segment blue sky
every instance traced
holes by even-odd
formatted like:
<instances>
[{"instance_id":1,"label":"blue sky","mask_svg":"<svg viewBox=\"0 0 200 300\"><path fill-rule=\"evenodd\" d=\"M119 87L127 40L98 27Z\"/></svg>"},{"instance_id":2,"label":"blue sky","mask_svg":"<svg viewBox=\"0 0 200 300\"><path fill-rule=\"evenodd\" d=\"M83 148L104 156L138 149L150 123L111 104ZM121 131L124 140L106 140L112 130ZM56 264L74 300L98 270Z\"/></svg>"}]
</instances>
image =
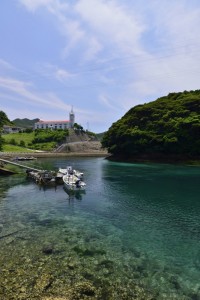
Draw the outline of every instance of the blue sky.
<instances>
[{"instance_id":1,"label":"blue sky","mask_svg":"<svg viewBox=\"0 0 200 300\"><path fill-rule=\"evenodd\" d=\"M200 0L150 0L5 0L0 0L0 110L4 111L11 120L18 118L39 118L43 120L67 120L69 112L73 106L77 122L85 128L97 133L107 130L112 124L120 118L133 106L154 100L171 92L200 89Z\"/></svg>"}]
</instances>

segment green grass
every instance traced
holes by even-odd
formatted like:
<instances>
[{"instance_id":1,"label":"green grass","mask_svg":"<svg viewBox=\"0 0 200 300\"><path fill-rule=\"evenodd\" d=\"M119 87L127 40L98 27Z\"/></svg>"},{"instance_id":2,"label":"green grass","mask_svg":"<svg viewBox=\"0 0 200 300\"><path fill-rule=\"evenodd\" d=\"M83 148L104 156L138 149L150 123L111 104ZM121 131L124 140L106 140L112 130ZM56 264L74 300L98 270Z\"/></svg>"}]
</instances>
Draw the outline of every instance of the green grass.
<instances>
[{"instance_id":1,"label":"green grass","mask_svg":"<svg viewBox=\"0 0 200 300\"><path fill-rule=\"evenodd\" d=\"M38 143L33 145L34 149L37 150L48 151L52 151L54 148L55 150L56 144L55 142L46 142L44 143Z\"/></svg>"},{"instance_id":2,"label":"green grass","mask_svg":"<svg viewBox=\"0 0 200 300\"><path fill-rule=\"evenodd\" d=\"M18 146L16 146L8 144L3 144L2 151L5 152L22 152L20 153L25 152L25 153L29 152L32 153L30 152L34 152L34 150L32 150Z\"/></svg>"},{"instance_id":3,"label":"green grass","mask_svg":"<svg viewBox=\"0 0 200 300\"><path fill-rule=\"evenodd\" d=\"M30 152L35 151L33 150L51 151L56 147L56 143L54 142L49 142L34 144L31 146L28 145L31 144L35 136L35 133L33 132L31 133L20 133L6 134L2 135L2 139L3 138L5 142L3 145L3 147L2 151L7 152ZM24 141L25 145L28 149L19 146L20 142L20 141ZM12 139L14 139L16 143L16 145L9 144ZM33 148L34 146L34 149L32 150L29 148Z\"/></svg>"},{"instance_id":4,"label":"green grass","mask_svg":"<svg viewBox=\"0 0 200 300\"><path fill-rule=\"evenodd\" d=\"M13 139L15 140L18 145L22 139L24 141L26 146L28 146L29 143L31 143L34 137L34 132L31 133L16 133L6 134L2 135L2 138L6 141L4 142L9 143L10 140Z\"/></svg>"}]
</instances>

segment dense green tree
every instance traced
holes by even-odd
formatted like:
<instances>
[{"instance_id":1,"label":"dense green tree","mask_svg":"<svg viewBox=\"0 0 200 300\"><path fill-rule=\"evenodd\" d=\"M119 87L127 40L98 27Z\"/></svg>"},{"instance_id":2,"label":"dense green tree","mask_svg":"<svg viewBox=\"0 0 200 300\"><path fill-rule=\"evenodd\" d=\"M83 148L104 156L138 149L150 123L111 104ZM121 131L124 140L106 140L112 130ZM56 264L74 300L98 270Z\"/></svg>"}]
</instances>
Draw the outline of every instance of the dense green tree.
<instances>
[{"instance_id":1,"label":"dense green tree","mask_svg":"<svg viewBox=\"0 0 200 300\"><path fill-rule=\"evenodd\" d=\"M0 151L2 151L3 141L1 134L0 132Z\"/></svg>"},{"instance_id":2,"label":"dense green tree","mask_svg":"<svg viewBox=\"0 0 200 300\"><path fill-rule=\"evenodd\" d=\"M26 133L30 133L33 132L33 129L31 128L27 128L23 131Z\"/></svg>"},{"instance_id":3,"label":"dense green tree","mask_svg":"<svg viewBox=\"0 0 200 300\"><path fill-rule=\"evenodd\" d=\"M2 128L4 124L5 125L11 125L12 123L8 118L5 112L1 111L0 112L0 128Z\"/></svg>"},{"instance_id":4,"label":"dense green tree","mask_svg":"<svg viewBox=\"0 0 200 300\"><path fill-rule=\"evenodd\" d=\"M110 153L116 156L127 157L134 157L134 155L162 154L163 155L172 154L181 155L196 156L200 155L200 90L180 93L171 93L167 96L159 98L155 101L141 105L136 106L130 109L121 119L114 123L104 135L102 142L102 146L107 148Z\"/></svg>"},{"instance_id":5,"label":"dense green tree","mask_svg":"<svg viewBox=\"0 0 200 300\"><path fill-rule=\"evenodd\" d=\"M32 144L35 144L49 142L61 143L61 142L65 141L66 137L67 135L68 137L69 132L66 128L66 130L59 129L55 130L47 129L38 129L36 130L35 131L35 138L33 139Z\"/></svg>"},{"instance_id":6,"label":"dense green tree","mask_svg":"<svg viewBox=\"0 0 200 300\"><path fill-rule=\"evenodd\" d=\"M10 138L9 144L13 145L17 145L17 143L15 139L13 137L11 140Z\"/></svg>"},{"instance_id":7,"label":"dense green tree","mask_svg":"<svg viewBox=\"0 0 200 300\"><path fill-rule=\"evenodd\" d=\"M26 146L24 141L22 140L20 140L19 146L21 147L25 147Z\"/></svg>"},{"instance_id":8,"label":"dense green tree","mask_svg":"<svg viewBox=\"0 0 200 300\"><path fill-rule=\"evenodd\" d=\"M83 127L79 124L78 123L74 123L74 130L77 131L81 131L82 132L83 131Z\"/></svg>"},{"instance_id":9,"label":"dense green tree","mask_svg":"<svg viewBox=\"0 0 200 300\"><path fill-rule=\"evenodd\" d=\"M12 123L8 118L5 112L1 111L0 112L0 151L2 150L3 140L1 135L2 131L3 125L11 125Z\"/></svg>"}]
</instances>

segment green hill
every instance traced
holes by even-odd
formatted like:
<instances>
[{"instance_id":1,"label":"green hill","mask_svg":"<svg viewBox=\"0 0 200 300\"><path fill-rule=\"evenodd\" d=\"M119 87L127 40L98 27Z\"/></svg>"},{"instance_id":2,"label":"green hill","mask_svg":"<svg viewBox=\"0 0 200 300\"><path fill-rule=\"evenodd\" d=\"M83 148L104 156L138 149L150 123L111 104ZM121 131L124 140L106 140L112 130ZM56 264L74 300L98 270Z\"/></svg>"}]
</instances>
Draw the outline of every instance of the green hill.
<instances>
[{"instance_id":1,"label":"green hill","mask_svg":"<svg viewBox=\"0 0 200 300\"><path fill-rule=\"evenodd\" d=\"M15 126L25 128L33 128L34 124L40 120L38 118L31 120L26 118L22 119L16 118L18 119L13 120L12 122L13 122Z\"/></svg>"},{"instance_id":2,"label":"green hill","mask_svg":"<svg viewBox=\"0 0 200 300\"><path fill-rule=\"evenodd\" d=\"M2 127L5 125L13 125L11 121L9 120L5 112L1 111L0 112L0 151L2 150L3 140L1 135Z\"/></svg>"},{"instance_id":3,"label":"green hill","mask_svg":"<svg viewBox=\"0 0 200 300\"><path fill-rule=\"evenodd\" d=\"M119 158L123 160L132 159L139 157L174 157L178 158L189 157L193 158L200 156L200 90L187 92L171 93L167 96L159 98L155 101L141 105L136 106L130 109L121 119L114 123L104 135L102 142L102 146L107 148L114 158Z\"/></svg>"},{"instance_id":4,"label":"green hill","mask_svg":"<svg viewBox=\"0 0 200 300\"><path fill-rule=\"evenodd\" d=\"M0 128L2 128L4 124L5 125L13 125L13 124L8 118L5 112L1 111L0 112Z\"/></svg>"}]
</instances>

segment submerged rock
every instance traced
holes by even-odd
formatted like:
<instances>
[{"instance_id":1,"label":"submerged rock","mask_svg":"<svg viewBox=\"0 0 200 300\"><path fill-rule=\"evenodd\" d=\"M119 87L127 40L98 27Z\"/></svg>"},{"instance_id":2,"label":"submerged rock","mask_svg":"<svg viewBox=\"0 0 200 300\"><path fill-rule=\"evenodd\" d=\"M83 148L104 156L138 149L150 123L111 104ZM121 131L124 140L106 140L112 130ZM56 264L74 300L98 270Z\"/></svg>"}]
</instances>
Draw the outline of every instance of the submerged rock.
<instances>
[{"instance_id":1,"label":"submerged rock","mask_svg":"<svg viewBox=\"0 0 200 300\"><path fill-rule=\"evenodd\" d=\"M74 251L80 255L85 256L90 256L101 255L105 255L106 253L107 252L101 249L93 248L88 249L90 248L82 248L78 246L75 246L73 249Z\"/></svg>"},{"instance_id":2,"label":"submerged rock","mask_svg":"<svg viewBox=\"0 0 200 300\"><path fill-rule=\"evenodd\" d=\"M79 282L81 283L77 283L74 288L73 293L73 300L80 300L85 299L85 295L86 297L90 297L95 296L95 287L89 282Z\"/></svg>"},{"instance_id":3,"label":"submerged rock","mask_svg":"<svg viewBox=\"0 0 200 300\"><path fill-rule=\"evenodd\" d=\"M43 246L42 251L43 253L49 255L47 254L52 254L54 252L54 248L52 244L47 244Z\"/></svg>"},{"instance_id":4,"label":"submerged rock","mask_svg":"<svg viewBox=\"0 0 200 300\"><path fill-rule=\"evenodd\" d=\"M36 291L42 292L47 290L52 284L53 283L53 279L51 275L49 274L44 274L39 278L38 278L34 287Z\"/></svg>"}]
</instances>

